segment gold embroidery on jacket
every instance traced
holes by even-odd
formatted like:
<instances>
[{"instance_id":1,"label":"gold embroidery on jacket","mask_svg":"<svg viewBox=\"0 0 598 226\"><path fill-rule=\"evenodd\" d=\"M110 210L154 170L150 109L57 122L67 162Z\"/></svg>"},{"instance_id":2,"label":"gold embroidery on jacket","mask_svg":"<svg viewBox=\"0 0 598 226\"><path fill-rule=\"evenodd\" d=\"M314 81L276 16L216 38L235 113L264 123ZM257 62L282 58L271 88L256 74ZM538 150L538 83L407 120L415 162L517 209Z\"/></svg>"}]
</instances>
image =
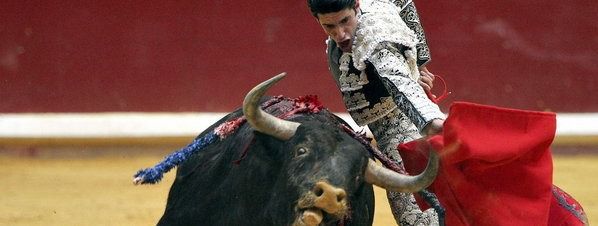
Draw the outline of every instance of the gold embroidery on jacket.
<instances>
[{"instance_id":1,"label":"gold embroidery on jacket","mask_svg":"<svg viewBox=\"0 0 598 226\"><path fill-rule=\"evenodd\" d=\"M353 111L367 107L370 105L370 102L366 100L365 96L363 93L357 92L353 93L353 94L346 92L343 93L343 98L347 108L347 111Z\"/></svg>"},{"instance_id":2,"label":"gold embroidery on jacket","mask_svg":"<svg viewBox=\"0 0 598 226\"><path fill-rule=\"evenodd\" d=\"M351 53L343 53L340 59L340 64L339 68L341 73L338 79L338 82L340 86L340 90L344 92L347 91L353 91L358 90L363 88L363 86L369 83L367 76L363 71L358 75L354 73L349 73L349 66L351 58Z\"/></svg>"},{"instance_id":3,"label":"gold embroidery on jacket","mask_svg":"<svg viewBox=\"0 0 598 226\"><path fill-rule=\"evenodd\" d=\"M380 98L381 101L370 108L366 108L360 111L349 111L352 117L358 125L363 126L373 122L383 117L397 108L396 104L394 102L391 97L384 97Z\"/></svg>"},{"instance_id":4,"label":"gold embroidery on jacket","mask_svg":"<svg viewBox=\"0 0 598 226\"><path fill-rule=\"evenodd\" d=\"M363 85L368 84L369 82L365 73L361 72L359 76L353 73L346 75L346 72L343 72L339 78L339 82L341 87L341 91L351 91L358 90L363 88Z\"/></svg>"}]
</instances>

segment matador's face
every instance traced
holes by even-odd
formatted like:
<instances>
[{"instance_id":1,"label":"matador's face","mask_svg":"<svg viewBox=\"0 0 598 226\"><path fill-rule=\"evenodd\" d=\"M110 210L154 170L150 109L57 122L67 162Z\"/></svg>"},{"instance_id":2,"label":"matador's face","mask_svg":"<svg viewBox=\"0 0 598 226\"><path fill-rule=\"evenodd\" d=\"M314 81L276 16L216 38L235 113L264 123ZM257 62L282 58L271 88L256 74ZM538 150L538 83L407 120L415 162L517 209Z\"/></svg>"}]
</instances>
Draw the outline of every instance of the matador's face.
<instances>
[{"instance_id":1,"label":"matador's face","mask_svg":"<svg viewBox=\"0 0 598 226\"><path fill-rule=\"evenodd\" d=\"M344 52L351 52L352 48L353 40L357 26L357 17L356 13L358 9L357 7L355 8L350 8L344 9L340 11L322 14L317 14L318 21L326 33L330 38L334 40L339 48Z\"/></svg>"}]
</instances>

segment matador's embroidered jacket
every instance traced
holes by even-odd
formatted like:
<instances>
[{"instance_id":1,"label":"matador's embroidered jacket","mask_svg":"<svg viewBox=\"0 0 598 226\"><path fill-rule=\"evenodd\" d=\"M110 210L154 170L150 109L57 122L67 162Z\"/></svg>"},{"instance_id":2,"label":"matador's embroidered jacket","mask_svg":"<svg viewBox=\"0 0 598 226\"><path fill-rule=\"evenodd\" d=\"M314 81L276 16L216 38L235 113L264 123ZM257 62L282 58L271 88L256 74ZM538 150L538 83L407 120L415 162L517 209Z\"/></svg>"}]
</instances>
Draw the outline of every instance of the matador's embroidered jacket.
<instances>
[{"instance_id":1,"label":"matador's embroidered jacket","mask_svg":"<svg viewBox=\"0 0 598 226\"><path fill-rule=\"evenodd\" d=\"M422 65L430 59L428 49L418 17L412 4L400 8L388 0L362 0L357 16L358 23L351 53L343 53L332 39L327 40L327 52L330 69L343 97L347 110L358 125L364 126L384 117L398 108L404 114L414 123L420 131L433 119L445 117L436 104L430 101L417 81L419 77L418 65ZM397 0L395 4L401 4L405 2Z\"/></svg>"}]
</instances>

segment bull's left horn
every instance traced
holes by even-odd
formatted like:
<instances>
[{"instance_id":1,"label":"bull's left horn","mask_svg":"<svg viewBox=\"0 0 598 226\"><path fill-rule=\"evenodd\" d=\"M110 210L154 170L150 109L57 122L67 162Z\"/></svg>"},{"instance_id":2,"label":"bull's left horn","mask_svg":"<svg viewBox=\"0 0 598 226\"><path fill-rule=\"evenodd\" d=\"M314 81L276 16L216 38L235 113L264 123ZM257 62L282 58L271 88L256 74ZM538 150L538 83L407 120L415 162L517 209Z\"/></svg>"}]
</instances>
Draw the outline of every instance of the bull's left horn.
<instances>
[{"instance_id":1,"label":"bull's left horn","mask_svg":"<svg viewBox=\"0 0 598 226\"><path fill-rule=\"evenodd\" d=\"M365 181L371 184L373 184L390 191L398 192L411 193L417 192L426 188L433 182L437 174L439 166L439 157L434 150L430 150L430 155L426 169L418 175L412 176L401 174L376 164L373 160L369 160L365 173Z\"/></svg>"},{"instance_id":2,"label":"bull's left horn","mask_svg":"<svg viewBox=\"0 0 598 226\"><path fill-rule=\"evenodd\" d=\"M243 112L247 120L255 130L275 137L282 140L287 140L294 135L300 123L280 119L263 111L260 107L259 100L271 86L286 76L286 73L281 73L268 80L263 82L252 89L245 97L243 104Z\"/></svg>"}]
</instances>

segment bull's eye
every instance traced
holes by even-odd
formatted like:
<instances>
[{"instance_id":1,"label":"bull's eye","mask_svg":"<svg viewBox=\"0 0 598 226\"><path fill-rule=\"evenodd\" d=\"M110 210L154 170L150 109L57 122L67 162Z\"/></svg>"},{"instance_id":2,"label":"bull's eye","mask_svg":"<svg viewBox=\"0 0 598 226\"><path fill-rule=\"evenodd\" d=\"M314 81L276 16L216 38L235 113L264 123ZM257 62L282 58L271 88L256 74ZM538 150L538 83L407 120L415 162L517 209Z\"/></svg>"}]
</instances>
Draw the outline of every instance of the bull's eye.
<instances>
[{"instance_id":1,"label":"bull's eye","mask_svg":"<svg viewBox=\"0 0 598 226\"><path fill-rule=\"evenodd\" d=\"M302 156L308 153L308 149L304 147L300 147L296 149L295 154L296 157L301 156Z\"/></svg>"}]
</instances>

